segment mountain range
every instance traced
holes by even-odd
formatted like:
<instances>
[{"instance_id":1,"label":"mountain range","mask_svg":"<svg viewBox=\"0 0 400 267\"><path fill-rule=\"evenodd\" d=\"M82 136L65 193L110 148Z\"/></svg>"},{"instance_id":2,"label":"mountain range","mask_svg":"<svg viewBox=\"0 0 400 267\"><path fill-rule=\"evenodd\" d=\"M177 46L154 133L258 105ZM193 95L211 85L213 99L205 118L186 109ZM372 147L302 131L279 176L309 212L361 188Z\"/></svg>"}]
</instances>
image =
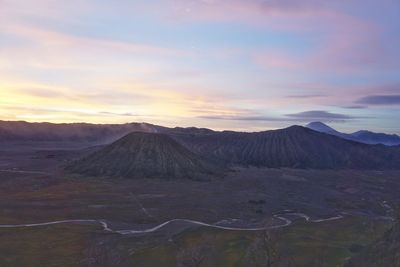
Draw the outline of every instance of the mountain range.
<instances>
[{"instance_id":1,"label":"mountain range","mask_svg":"<svg viewBox=\"0 0 400 267\"><path fill-rule=\"evenodd\" d=\"M185 128L179 127L171 128L145 123L107 124L73 123L68 124L40 123L30 123L23 121L0 121L0 142L27 141L84 142L96 144L103 144L110 143L133 131L173 134L204 134L217 133L211 129L191 127ZM392 146L400 146L400 136L394 134L376 133L364 130L359 131L352 133L342 133L321 122L310 122L306 127L316 131L333 135L350 140L368 144L382 144Z\"/></svg>"},{"instance_id":2,"label":"mountain range","mask_svg":"<svg viewBox=\"0 0 400 267\"><path fill-rule=\"evenodd\" d=\"M30 123L23 121L0 121L0 142L27 141L31 141L40 142L44 141L49 142L81 142L99 144L103 144L112 142L131 132L157 132L163 127L145 123L110 124L100 124L78 123L63 124L45 123Z\"/></svg>"},{"instance_id":3,"label":"mountain range","mask_svg":"<svg viewBox=\"0 0 400 267\"><path fill-rule=\"evenodd\" d=\"M168 134L135 132L131 133L85 158L72 163L67 169L74 172L92 176L133 177L155 177L171 179L185 177L192 178L199 174L208 174L215 173L213 166L251 166L273 168L330 169L356 169L369 170L396 169L400 168L400 149L381 145L370 145L343 139L335 136L319 132L300 126L293 126L283 129L252 133L226 131L220 132L206 131L199 129L172 129Z\"/></svg>"},{"instance_id":4,"label":"mountain range","mask_svg":"<svg viewBox=\"0 0 400 267\"><path fill-rule=\"evenodd\" d=\"M253 166L273 168L332 169L400 169L400 151L399 146L391 146L366 144L348 137L322 123L311 123L308 127L292 126L284 129L256 132L215 131L202 128L170 128L144 123L132 123L117 125L31 123L24 122L0 122L0 142L25 141L33 142L46 141L69 142L82 142L88 146L95 144L106 145L100 150L77 162L70 169L80 173L103 176L162 176L177 177L194 173L205 173L213 171L212 165L225 166Z\"/></svg>"},{"instance_id":5,"label":"mountain range","mask_svg":"<svg viewBox=\"0 0 400 267\"><path fill-rule=\"evenodd\" d=\"M307 123L306 127L316 131L336 136L346 139L355 141L367 144L381 144L385 145L392 146L400 145L400 136L393 134L391 135L383 133L377 133L365 130L361 130L353 133L346 133L340 132L325 124L321 122L312 122L308 124Z\"/></svg>"}]
</instances>

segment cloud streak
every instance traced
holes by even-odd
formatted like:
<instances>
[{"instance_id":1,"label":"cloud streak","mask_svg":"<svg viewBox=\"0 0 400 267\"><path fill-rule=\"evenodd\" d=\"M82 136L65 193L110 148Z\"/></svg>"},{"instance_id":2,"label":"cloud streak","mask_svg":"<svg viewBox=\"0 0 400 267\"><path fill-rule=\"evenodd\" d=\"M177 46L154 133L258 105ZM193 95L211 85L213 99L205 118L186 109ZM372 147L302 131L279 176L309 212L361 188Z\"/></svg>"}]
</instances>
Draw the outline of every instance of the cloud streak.
<instances>
[{"instance_id":1,"label":"cloud streak","mask_svg":"<svg viewBox=\"0 0 400 267\"><path fill-rule=\"evenodd\" d=\"M97 38L84 36L80 36L60 31L56 31L32 25L28 26L21 24L9 24L7 25L0 26L0 30L4 33L10 34L25 38L44 46L48 46L84 49L115 50L115 52L122 51L130 53L150 53L165 56L182 56L186 54L184 52L176 49L134 42L115 40L110 40L102 38Z\"/></svg>"},{"instance_id":2,"label":"cloud streak","mask_svg":"<svg viewBox=\"0 0 400 267\"><path fill-rule=\"evenodd\" d=\"M307 94L303 95L290 95L286 96L287 98L300 99L309 99L320 98L327 97L327 95L319 94Z\"/></svg>"},{"instance_id":3,"label":"cloud streak","mask_svg":"<svg viewBox=\"0 0 400 267\"><path fill-rule=\"evenodd\" d=\"M249 121L272 122L290 122L294 123L299 122L322 121L329 122L336 122L359 119L363 117L353 116L325 111L321 110L313 110L311 111L307 111L296 113L291 114L287 114L283 116L275 116L255 115L257 114L251 115L212 115L208 116L208 115L199 116L198 118L212 120L221 120L244 121Z\"/></svg>"},{"instance_id":4,"label":"cloud streak","mask_svg":"<svg viewBox=\"0 0 400 267\"><path fill-rule=\"evenodd\" d=\"M343 121L356 119L361 117L359 117L353 116L325 111L321 110L314 110L310 111L306 111L297 113L290 114L288 114L285 116L301 121L324 121L324 122L328 121L332 122L333 121Z\"/></svg>"},{"instance_id":5,"label":"cloud streak","mask_svg":"<svg viewBox=\"0 0 400 267\"><path fill-rule=\"evenodd\" d=\"M201 119L212 120L219 120L238 121L250 121L267 122L271 122L282 121L282 118L264 116L256 115L252 116L232 115L210 115L206 116L199 116L197 117Z\"/></svg>"},{"instance_id":6,"label":"cloud streak","mask_svg":"<svg viewBox=\"0 0 400 267\"><path fill-rule=\"evenodd\" d=\"M366 96L361 98L356 101L356 103L370 105L400 105L400 95L369 95L371 96Z\"/></svg>"}]
</instances>

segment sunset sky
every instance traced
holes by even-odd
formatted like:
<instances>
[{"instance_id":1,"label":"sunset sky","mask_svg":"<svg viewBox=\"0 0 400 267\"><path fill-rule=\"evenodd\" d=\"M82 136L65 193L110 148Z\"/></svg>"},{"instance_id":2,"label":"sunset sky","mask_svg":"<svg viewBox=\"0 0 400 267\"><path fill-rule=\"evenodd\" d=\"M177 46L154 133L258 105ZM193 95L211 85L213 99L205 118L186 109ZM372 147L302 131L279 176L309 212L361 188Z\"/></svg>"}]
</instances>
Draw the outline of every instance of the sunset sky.
<instances>
[{"instance_id":1,"label":"sunset sky","mask_svg":"<svg viewBox=\"0 0 400 267\"><path fill-rule=\"evenodd\" d=\"M338 129L349 132L360 129L400 134L400 0L143 0L68 0L0 0L0 120L13 120L66 122L120 123L142 121L169 126L189 126L250 131L276 128L313 121L327 122Z\"/></svg>"}]
</instances>

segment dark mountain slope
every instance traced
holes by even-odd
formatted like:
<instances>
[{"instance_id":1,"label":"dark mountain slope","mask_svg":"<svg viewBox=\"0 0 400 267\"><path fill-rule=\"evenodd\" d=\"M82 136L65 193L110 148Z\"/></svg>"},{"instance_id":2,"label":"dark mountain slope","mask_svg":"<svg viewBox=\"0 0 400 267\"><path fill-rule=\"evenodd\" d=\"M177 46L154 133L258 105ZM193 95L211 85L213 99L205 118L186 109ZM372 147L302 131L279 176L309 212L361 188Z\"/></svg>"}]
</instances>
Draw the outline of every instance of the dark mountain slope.
<instances>
[{"instance_id":1,"label":"dark mountain slope","mask_svg":"<svg viewBox=\"0 0 400 267\"><path fill-rule=\"evenodd\" d=\"M89 175L134 178L164 178L168 179L179 178L188 178L197 179L200 175L213 173L216 169L189 150L168 136L163 134L134 132L127 135L119 140L92 154L70 165L67 169L73 172Z\"/></svg>"},{"instance_id":2,"label":"dark mountain slope","mask_svg":"<svg viewBox=\"0 0 400 267\"><path fill-rule=\"evenodd\" d=\"M316 131L333 135L340 136L344 133L342 133L337 131L331 127L321 122L312 122L308 124L305 127L313 130Z\"/></svg>"},{"instance_id":3,"label":"dark mountain slope","mask_svg":"<svg viewBox=\"0 0 400 267\"><path fill-rule=\"evenodd\" d=\"M299 126L293 126L285 129L254 133L222 132L213 132L208 134L198 135L174 134L173 137L195 152L205 157L223 161L232 164L249 165L271 167L283 167L306 168L329 169L347 168L362 169L371 169L400 168L400 150L397 148L386 147L382 145L368 145L346 140L330 135L321 133Z\"/></svg>"}]
</instances>

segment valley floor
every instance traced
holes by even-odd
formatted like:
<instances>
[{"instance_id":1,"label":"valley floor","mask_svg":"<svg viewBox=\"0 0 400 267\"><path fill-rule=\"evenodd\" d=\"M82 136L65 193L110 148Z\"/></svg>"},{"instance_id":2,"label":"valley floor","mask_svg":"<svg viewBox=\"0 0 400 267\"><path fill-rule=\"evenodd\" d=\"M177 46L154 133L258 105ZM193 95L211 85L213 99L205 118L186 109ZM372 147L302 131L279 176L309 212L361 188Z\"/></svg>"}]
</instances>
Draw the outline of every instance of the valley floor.
<instances>
[{"instance_id":1,"label":"valley floor","mask_svg":"<svg viewBox=\"0 0 400 267\"><path fill-rule=\"evenodd\" d=\"M135 180L81 177L65 173L62 167L71 160L84 155L97 148L66 150L59 144L56 149L48 145L42 148L35 145L28 149L3 149L0 153L0 266L193 266L200 261L200 266L263 266L269 252L274 259L274 266L341 266L350 257L381 236L392 223L393 209L400 201L398 194L400 171L354 171L234 168L223 176L207 181L142 179ZM267 248L263 240L269 240Z\"/></svg>"}]
</instances>

